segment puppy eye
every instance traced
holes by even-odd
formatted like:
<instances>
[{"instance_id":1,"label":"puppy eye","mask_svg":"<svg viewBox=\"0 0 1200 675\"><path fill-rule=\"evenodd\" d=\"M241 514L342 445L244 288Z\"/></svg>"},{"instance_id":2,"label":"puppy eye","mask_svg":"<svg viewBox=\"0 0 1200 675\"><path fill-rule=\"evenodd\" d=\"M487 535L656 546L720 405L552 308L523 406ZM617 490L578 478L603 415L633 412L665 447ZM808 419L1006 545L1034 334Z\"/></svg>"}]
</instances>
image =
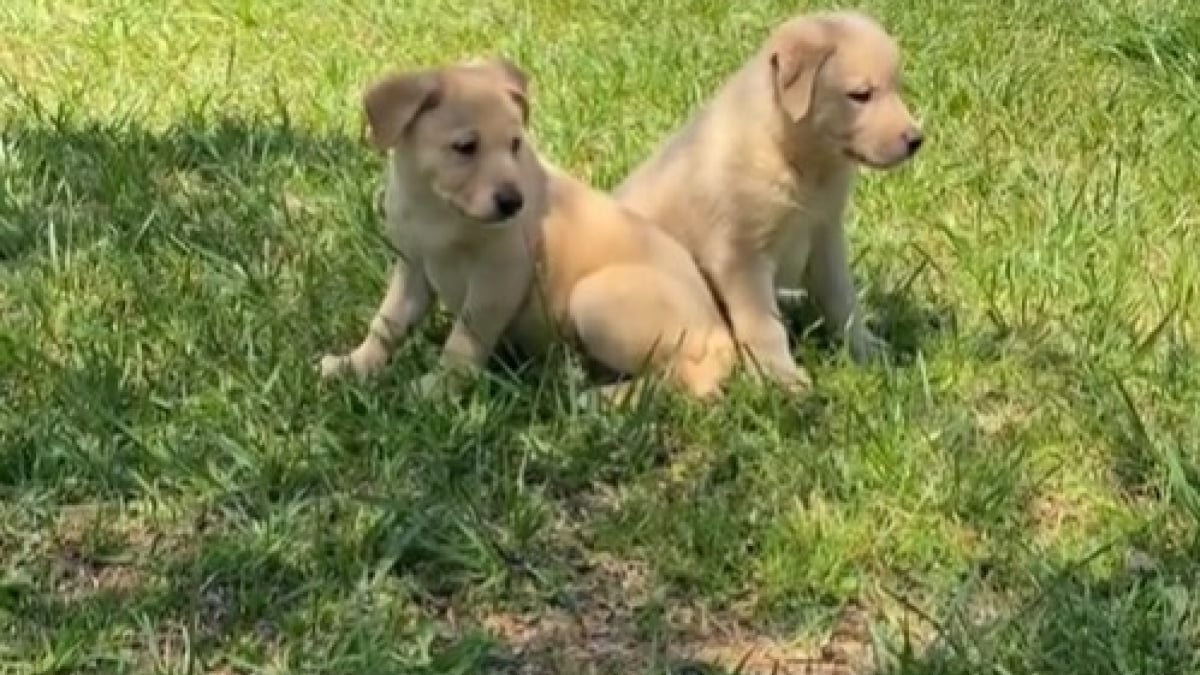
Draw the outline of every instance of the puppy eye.
<instances>
[{"instance_id":1,"label":"puppy eye","mask_svg":"<svg viewBox=\"0 0 1200 675\"><path fill-rule=\"evenodd\" d=\"M870 89L860 89L848 92L847 95L850 99L856 103L863 104L868 102L871 98L873 91Z\"/></svg>"},{"instance_id":2,"label":"puppy eye","mask_svg":"<svg viewBox=\"0 0 1200 675\"><path fill-rule=\"evenodd\" d=\"M520 151L522 143L520 137L514 137L511 142L511 150L513 154L517 154Z\"/></svg>"},{"instance_id":3,"label":"puppy eye","mask_svg":"<svg viewBox=\"0 0 1200 675\"><path fill-rule=\"evenodd\" d=\"M451 144L451 149L458 154L465 156L471 156L475 154L478 148L478 141L474 139L469 139L467 140L456 141Z\"/></svg>"}]
</instances>

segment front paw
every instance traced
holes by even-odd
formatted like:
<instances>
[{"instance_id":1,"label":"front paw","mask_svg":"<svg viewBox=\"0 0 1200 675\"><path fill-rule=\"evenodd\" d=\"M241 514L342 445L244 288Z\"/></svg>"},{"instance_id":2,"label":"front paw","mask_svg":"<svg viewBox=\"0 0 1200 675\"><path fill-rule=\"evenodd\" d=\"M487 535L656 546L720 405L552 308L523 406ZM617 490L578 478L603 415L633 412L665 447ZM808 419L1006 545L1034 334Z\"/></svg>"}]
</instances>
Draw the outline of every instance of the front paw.
<instances>
[{"instance_id":1,"label":"front paw","mask_svg":"<svg viewBox=\"0 0 1200 675\"><path fill-rule=\"evenodd\" d=\"M578 393L575 399L576 411L610 408L622 408L640 405L641 398L647 391L646 383L633 380L627 380L589 387Z\"/></svg>"},{"instance_id":2,"label":"front paw","mask_svg":"<svg viewBox=\"0 0 1200 675\"><path fill-rule=\"evenodd\" d=\"M323 356L320 361L318 367L319 374L321 379L327 381L336 379L341 377L352 371L352 362L349 354L334 354L330 353Z\"/></svg>"},{"instance_id":3,"label":"front paw","mask_svg":"<svg viewBox=\"0 0 1200 675\"><path fill-rule=\"evenodd\" d=\"M423 398L431 397L445 392L446 388L443 373L439 372L432 372L424 375L416 381L415 386L417 395Z\"/></svg>"},{"instance_id":4,"label":"front paw","mask_svg":"<svg viewBox=\"0 0 1200 675\"><path fill-rule=\"evenodd\" d=\"M854 333L849 340L850 355L855 362L861 364L867 364L881 361L890 351L890 345L885 341L866 328L862 328Z\"/></svg>"},{"instance_id":5,"label":"front paw","mask_svg":"<svg viewBox=\"0 0 1200 675\"><path fill-rule=\"evenodd\" d=\"M333 353L324 355L319 364L319 370L321 378L326 381L349 375L355 375L360 379L364 379L376 373L383 368L387 360L386 353L382 350L369 347L360 347L348 353L340 354Z\"/></svg>"},{"instance_id":6,"label":"front paw","mask_svg":"<svg viewBox=\"0 0 1200 675\"><path fill-rule=\"evenodd\" d=\"M419 378L415 384L417 394L423 398L442 398L451 399L459 397L466 391L470 378L470 373L451 368L442 368L426 374Z\"/></svg>"},{"instance_id":7,"label":"front paw","mask_svg":"<svg viewBox=\"0 0 1200 675\"><path fill-rule=\"evenodd\" d=\"M813 381L811 375L805 367L796 361L790 354L774 359L756 359L754 351L748 351L747 367L750 373L755 379L771 383L792 395L803 395L809 393L813 387Z\"/></svg>"},{"instance_id":8,"label":"front paw","mask_svg":"<svg viewBox=\"0 0 1200 675\"><path fill-rule=\"evenodd\" d=\"M775 373L775 380L784 390L793 395L805 395L811 392L813 388L813 381L811 375L806 368L798 364L795 367L784 372Z\"/></svg>"}]
</instances>

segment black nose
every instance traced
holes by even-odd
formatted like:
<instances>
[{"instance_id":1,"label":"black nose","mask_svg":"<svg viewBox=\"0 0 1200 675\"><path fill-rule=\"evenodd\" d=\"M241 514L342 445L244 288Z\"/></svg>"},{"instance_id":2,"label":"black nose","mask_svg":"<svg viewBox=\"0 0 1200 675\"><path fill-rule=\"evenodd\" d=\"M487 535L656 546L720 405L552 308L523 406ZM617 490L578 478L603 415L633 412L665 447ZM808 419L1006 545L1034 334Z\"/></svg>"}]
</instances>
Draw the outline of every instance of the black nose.
<instances>
[{"instance_id":1,"label":"black nose","mask_svg":"<svg viewBox=\"0 0 1200 675\"><path fill-rule=\"evenodd\" d=\"M907 135L906 140L907 151L910 156L916 153L923 145L924 139L922 132L913 132Z\"/></svg>"},{"instance_id":2,"label":"black nose","mask_svg":"<svg viewBox=\"0 0 1200 675\"><path fill-rule=\"evenodd\" d=\"M504 184L493 194L493 199L496 212L501 219L506 219L512 217L522 209L524 201L522 195L515 185L509 184Z\"/></svg>"}]
</instances>

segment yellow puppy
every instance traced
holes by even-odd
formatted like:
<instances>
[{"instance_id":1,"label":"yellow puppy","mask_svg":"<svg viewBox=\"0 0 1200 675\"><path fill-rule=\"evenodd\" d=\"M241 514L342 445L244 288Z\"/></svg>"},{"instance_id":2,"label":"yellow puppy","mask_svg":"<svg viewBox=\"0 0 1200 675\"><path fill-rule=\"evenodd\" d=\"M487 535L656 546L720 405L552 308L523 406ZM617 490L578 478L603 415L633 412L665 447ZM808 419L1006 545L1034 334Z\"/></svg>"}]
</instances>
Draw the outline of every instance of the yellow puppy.
<instances>
[{"instance_id":1,"label":"yellow puppy","mask_svg":"<svg viewBox=\"0 0 1200 675\"><path fill-rule=\"evenodd\" d=\"M760 50L741 67L691 120L625 180L614 193L618 200L667 230L691 252L725 306L735 337L765 374L794 389L808 386L808 375L792 358L776 299L776 289L803 286L821 309L826 323L860 361L872 356L883 345L868 331L858 311L842 219L858 164L882 169L896 166L916 153L924 136L899 96L900 53L893 39L874 20L853 12L832 12L796 17L776 27Z\"/></svg>"},{"instance_id":2,"label":"yellow puppy","mask_svg":"<svg viewBox=\"0 0 1200 675\"><path fill-rule=\"evenodd\" d=\"M721 314L692 258L676 241L617 204L612 198L569 176L543 159L528 140L529 98L525 73L507 60L497 59L387 76L370 86L363 100L372 143L390 154L383 206L393 243L400 253L385 296L362 343L347 354L325 356L320 367L327 378L352 371L362 377L378 371L437 296L457 316L442 352L442 365L473 371L482 367L503 339L527 354L538 354L560 335L613 372L632 375L652 367L697 397L716 394L738 358ZM622 393L619 385L606 393Z\"/></svg>"}]
</instances>

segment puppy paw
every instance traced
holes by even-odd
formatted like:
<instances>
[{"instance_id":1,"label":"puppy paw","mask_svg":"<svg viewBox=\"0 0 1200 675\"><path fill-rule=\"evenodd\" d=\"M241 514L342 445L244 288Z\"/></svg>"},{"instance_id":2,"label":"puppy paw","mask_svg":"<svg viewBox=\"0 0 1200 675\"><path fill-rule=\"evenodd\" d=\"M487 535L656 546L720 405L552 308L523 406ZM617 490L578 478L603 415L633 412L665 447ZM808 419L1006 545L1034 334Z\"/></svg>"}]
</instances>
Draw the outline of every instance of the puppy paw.
<instances>
[{"instance_id":1,"label":"puppy paw","mask_svg":"<svg viewBox=\"0 0 1200 675\"><path fill-rule=\"evenodd\" d=\"M425 374L415 382L416 393L423 398L453 399L462 396L467 390L471 377L471 373L452 368L443 368Z\"/></svg>"},{"instance_id":2,"label":"puppy paw","mask_svg":"<svg viewBox=\"0 0 1200 675\"><path fill-rule=\"evenodd\" d=\"M790 393L795 394L805 394L813 389L813 381L810 373L803 365L795 360L789 353L767 363L762 373L766 378Z\"/></svg>"},{"instance_id":3,"label":"puppy paw","mask_svg":"<svg viewBox=\"0 0 1200 675\"><path fill-rule=\"evenodd\" d=\"M810 392L813 387L813 381L809 371L789 356L785 359L778 359L761 365L752 361L747 364L747 371L752 380L757 383L776 386L791 394L800 395Z\"/></svg>"},{"instance_id":4,"label":"puppy paw","mask_svg":"<svg viewBox=\"0 0 1200 675\"><path fill-rule=\"evenodd\" d=\"M597 408L604 402L604 397L594 388L588 388L578 393L574 399L575 412L583 412Z\"/></svg>"},{"instance_id":5,"label":"puppy paw","mask_svg":"<svg viewBox=\"0 0 1200 675\"><path fill-rule=\"evenodd\" d=\"M797 365L796 367L785 374L780 374L776 377L776 381L789 393L795 395L802 395L810 393L813 388L813 381L811 375L805 367Z\"/></svg>"},{"instance_id":6,"label":"puppy paw","mask_svg":"<svg viewBox=\"0 0 1200 675\"><path fill-rule=\"evenodd\" d=\"M352 364L350 356L346 354L326 354L320 360L318 367L318 371L321 379L326 381L336 379L341 377L352 370Z\"/></svg>"},{"instance_id":7,"label":"puppy paw","mask_svg":"<svg viewBox=\"0 0 1200 675\"><path fill-rule=\"evenodd\" d=\"M322 380L331 380L350 375L356 376L360 379L365 379L380 371L387 362L387 354L380 350L358 348L348 353L338 354L328 354L322 357L318 367Z\"/></svg>"},{"instance_id":8,"label":"puppy paw","mask_svg":"<svg viewBox=\"0 0 1200 675\"><path fill-rule=\"evenodd\" d=\"M580 392L575 398L576 410L583 410L601 408L621 407L639 404L639 396L645 391L645 387L634 381L630 380L589 387Z\"/></svg>"},{"instance_id":9,"label":"puppy paw","mask_svg":"<svg viewBox=\"0 0 1200 675\"><path fill-rule=\"evenodd\" d=\"M423 398L436 396L446 392L446 386L444 374L439 372L432 372L424 375L417 380L415 384L416 393Z\"/></svg>"},{"instance_id":10,"label":"puppy paw","mask_svg":"<svg viewBox=\"0 0 1200 675\"><path fill-rule=\"evenodd\" d=\"M867 329L863 329L851 338L849 345L850 353L853 360L860 364L867 364L877 362L885 358L890 351L890 344Z\"/></svg>"}]
</instances>

